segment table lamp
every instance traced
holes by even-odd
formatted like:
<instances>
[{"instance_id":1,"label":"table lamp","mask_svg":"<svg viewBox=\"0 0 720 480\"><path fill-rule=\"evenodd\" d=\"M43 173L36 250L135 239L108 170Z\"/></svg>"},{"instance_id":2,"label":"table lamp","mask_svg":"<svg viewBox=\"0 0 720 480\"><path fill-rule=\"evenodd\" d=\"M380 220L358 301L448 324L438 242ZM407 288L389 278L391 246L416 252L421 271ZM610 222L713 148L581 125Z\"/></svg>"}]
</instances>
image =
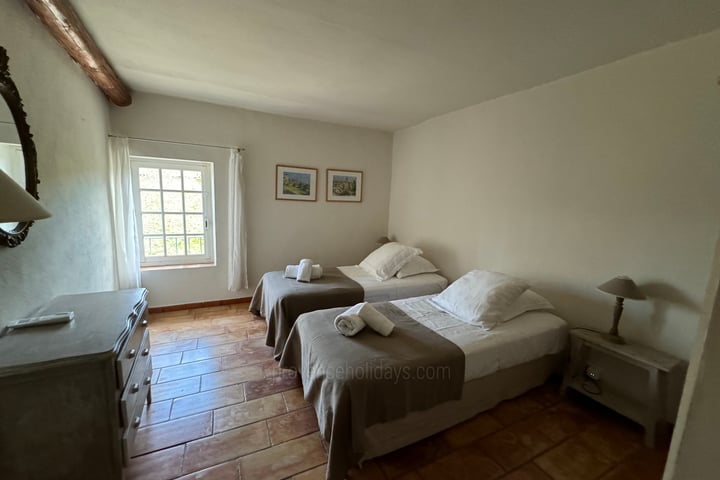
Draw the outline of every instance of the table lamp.
<instances>
[{"instance_id":1,"label":"table lamp","mask_svg":"<svg viewBox=\"0 0 720 480\"><path fill-rule=\"evenodd\" d=\"M46 210L40 203L21 186L3 171L0 168L0 223L23 222L51 217L51 213Z\"/></svg>"},{"instance_id":2,"label":"table lamp","mask_svg":"<svg viewBox=\"0 0 720 480\"><path fill-rule=\"evenodd\" d=\"M631 278L627 276L617 276L603 283L597 287L601 291L616 296L616 300L613 319L613 324L611 329L605 338L613 343L624 344L625 340L618 334L618 326L623 310L624 299L627 298L635 300L645 300L645 296Z\"/></svg>"}]
</instances>

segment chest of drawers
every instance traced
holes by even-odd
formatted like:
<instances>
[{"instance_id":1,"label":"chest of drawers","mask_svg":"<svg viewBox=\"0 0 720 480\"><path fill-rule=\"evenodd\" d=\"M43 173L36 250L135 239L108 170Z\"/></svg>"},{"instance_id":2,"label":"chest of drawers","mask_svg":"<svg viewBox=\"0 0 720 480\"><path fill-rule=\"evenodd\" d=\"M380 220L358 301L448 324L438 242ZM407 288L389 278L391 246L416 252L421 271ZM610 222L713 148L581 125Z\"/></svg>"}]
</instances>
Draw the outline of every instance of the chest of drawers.
<instances>
[{"instance_id":1,"label":"chest of drawers","mask_svg":"<svg viewBox=\"0 0 720 480\"><path fill-rule=\"evenodd\" d=\"M124 466L132 452L132 446L146 398L150 403L152 364L149 352L150 342L147 326L147 292L145 288L57 297L37 312L37 315L71 310L76 313L73 322L10 331L0 338L0 477L11 479L122 479Z\"/></svg>"}]
</instances>

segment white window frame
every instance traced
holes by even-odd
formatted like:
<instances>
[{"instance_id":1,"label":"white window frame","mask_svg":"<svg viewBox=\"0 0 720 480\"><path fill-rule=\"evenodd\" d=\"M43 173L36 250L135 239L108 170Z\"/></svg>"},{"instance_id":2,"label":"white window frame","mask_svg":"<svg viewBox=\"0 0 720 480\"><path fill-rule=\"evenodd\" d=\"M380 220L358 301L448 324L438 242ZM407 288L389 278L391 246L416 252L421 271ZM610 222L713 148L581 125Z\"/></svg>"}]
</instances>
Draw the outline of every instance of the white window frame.
<instances>
[{"instance_id":1,"label":"white window frame","mask_svg":"<svg viewBox=\"0 0 720 480\"><path fill-rule=\"evenodd\" d=\"M141 269L146 269L160 267L177 267L216 264L215 247L215 233L214 176L214 166L212 162L163 158L131 155L132 184L140 248L140 263ZM163 256L145 256L144 246L141 199L139 181L139 168L146 168L169 169L189 169L201 171L203 180L203 204L205 247L205 255ZM163 238L165 238L164 208L161 203L161 212L163 216ZM162 191L178 191L176 190L162 190L162 178L160 178L161 201L162 202Z\"/></svg>"}]
</instances>

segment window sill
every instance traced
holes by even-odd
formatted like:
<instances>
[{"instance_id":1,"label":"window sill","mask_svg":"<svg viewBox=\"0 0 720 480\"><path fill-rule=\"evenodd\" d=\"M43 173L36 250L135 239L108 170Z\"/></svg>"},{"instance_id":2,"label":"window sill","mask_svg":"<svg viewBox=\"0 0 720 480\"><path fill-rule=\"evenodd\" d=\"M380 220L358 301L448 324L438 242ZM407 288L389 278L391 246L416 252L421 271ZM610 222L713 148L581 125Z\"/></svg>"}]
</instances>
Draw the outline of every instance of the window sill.
<instances>
[{"instance_id":1,"label":"window sill","mask_svg":"<svg viewBox=\"0 0 720 480\"><path fill-rule=\"evenodd\" d=\"M198 264L167 265L147 266L143 266L140 268L140 272L151 271L172 270L185 269L204 268L209 267L215 267L217 263L200 263Z\"/></svg>"}]
</instances>

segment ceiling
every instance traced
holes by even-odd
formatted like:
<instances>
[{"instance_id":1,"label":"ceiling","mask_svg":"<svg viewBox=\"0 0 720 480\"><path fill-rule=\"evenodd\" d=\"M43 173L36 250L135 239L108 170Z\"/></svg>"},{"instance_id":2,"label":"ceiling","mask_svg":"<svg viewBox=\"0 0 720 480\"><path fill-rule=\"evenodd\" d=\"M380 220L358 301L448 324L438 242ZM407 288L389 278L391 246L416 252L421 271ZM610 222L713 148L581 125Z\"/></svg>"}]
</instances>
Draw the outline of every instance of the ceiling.
<instances>
[{"instance_id":1,"label":"ceiling","mask_svg":"<svg viewBox=\"0 0 720 480\"><path fill-rule=\"evenodd\" d=\"M70 0L82 20L117 71L132 89L273 113L392 131L414 125L434 116L539 85L669 43L720 28L720 0L708 0L340 0Z\"/></svg>"}]
</instances>

